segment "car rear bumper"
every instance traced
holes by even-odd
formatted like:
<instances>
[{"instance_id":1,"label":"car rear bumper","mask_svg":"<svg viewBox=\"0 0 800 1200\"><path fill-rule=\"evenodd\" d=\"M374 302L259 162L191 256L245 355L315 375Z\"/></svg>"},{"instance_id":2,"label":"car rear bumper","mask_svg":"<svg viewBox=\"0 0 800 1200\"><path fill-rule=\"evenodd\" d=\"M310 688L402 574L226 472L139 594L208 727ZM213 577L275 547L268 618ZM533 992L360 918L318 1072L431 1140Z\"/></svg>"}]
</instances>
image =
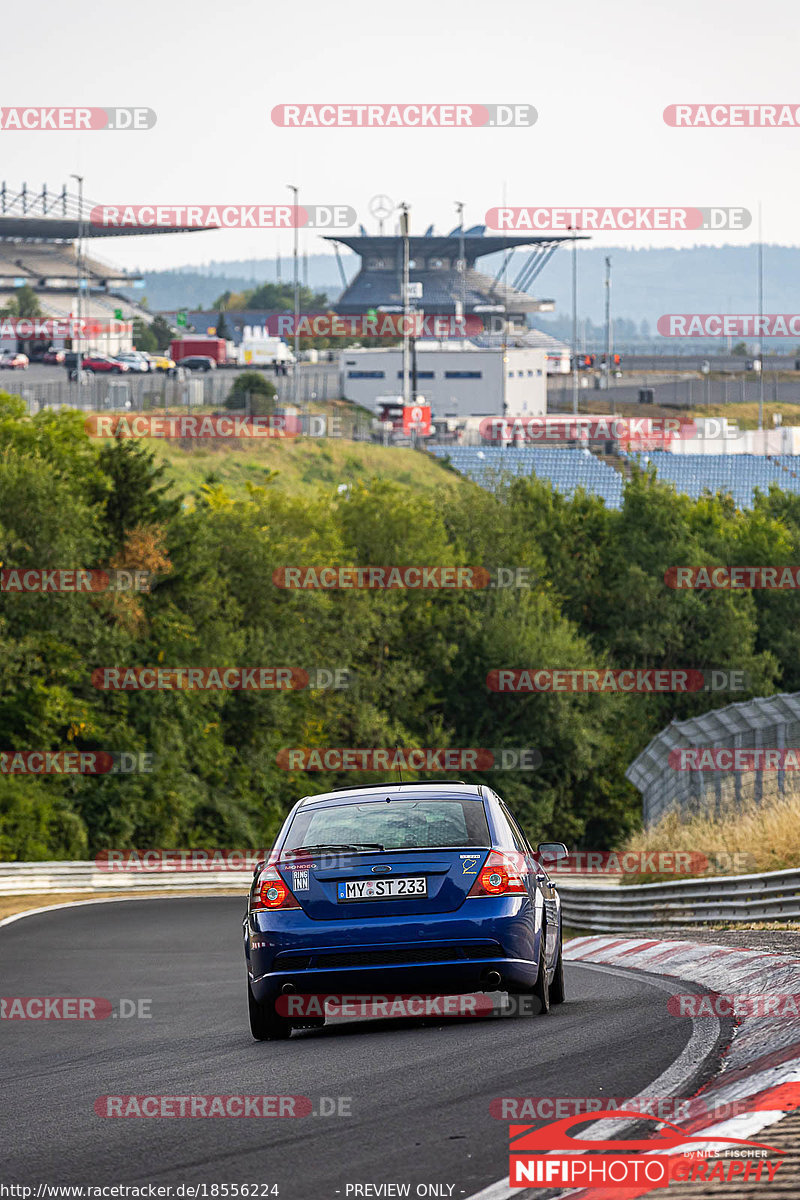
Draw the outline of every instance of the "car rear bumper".
<instances>
[{"instance_id":1,"label":"car rear bumper","mask_svg":"<svg viewBox=\"0 0 800 1200\"><path fill-rule=\"evenodd\" d=\"M455 914L323 922L310 920L301 910L291 910L283 914L255 913L245 922L245 951L253 992L260 1003L275 999L287 985L300 994L461 994L491 990L517 991L531 989L537 977L541 921L529 902L512 897L469 901Z\"/></svg>"}]
</instances>

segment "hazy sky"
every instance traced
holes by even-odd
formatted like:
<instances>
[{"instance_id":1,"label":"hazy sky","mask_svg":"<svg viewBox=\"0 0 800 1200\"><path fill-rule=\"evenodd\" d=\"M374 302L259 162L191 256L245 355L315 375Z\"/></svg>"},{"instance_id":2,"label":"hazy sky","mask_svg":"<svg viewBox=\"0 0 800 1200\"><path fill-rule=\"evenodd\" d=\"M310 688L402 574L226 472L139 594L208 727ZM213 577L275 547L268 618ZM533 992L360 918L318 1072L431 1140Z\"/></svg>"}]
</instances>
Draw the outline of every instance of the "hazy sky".
<instances>
[{"instance_id":1,"label":"hazy sky","mask_svg":"<svg viewBox=\"0 0 800 1200\"><path fill-rule=\"evenodd\" d=\"M507 201L510 205L741 205L755 212L762 201L764 241L797 244L800 129L673 129L664 124L662 109L675 102L800 103L798 71L800 8L789 0L674 0L670 5L629 0L573 0L569 5L463 0L459 5L422 3L340 5L311 0L279 5L210 0L181 5L144 0L130 11L90 2L73 15L53 0L39 0L34 30L5 57L2 105L141 105L157 110L156 128L138 132L2 132L2 175L10 185L59 187L72 171L84 174L86 197L104 203L285 204L288 182L301 187L301 202L351 204L372 232L366 204L377 192L412 205L412 231L450 230L457 222L453 201L465 201L467 225L482 222L487 209ZM394 102L529 103L540 115L532 129L286 129L273 126L269 113L276 103L333 102ZM100 256L129 267L154 267L290 253L291 232L231 230L94 243ZM755 227L740 233L606 233L594 245L671 245L754 241ZM301 240L310 253L326 248L310 231Z\"/></svg>"}]
</instances>

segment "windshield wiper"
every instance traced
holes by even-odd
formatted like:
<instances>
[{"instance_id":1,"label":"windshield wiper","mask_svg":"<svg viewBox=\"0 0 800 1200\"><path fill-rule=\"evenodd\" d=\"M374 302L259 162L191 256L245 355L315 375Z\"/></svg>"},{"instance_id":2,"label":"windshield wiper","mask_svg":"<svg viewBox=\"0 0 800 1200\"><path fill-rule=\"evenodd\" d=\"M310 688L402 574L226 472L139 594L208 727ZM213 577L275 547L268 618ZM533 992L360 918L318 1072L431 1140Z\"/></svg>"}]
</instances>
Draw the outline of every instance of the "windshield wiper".
<instances>
[{"instance_id":1,"label":"windshield wiper","mask_svg":"<svg viewBox=\"0 0 800 1200\"><path fill-rule=\"evenodd\" d=\"M385 848L382 844L369 842L361 843L333 844L324 844L305 845L281 852L283 853L293 853L307 852L309 853L331 851L353 851L373 849L384 852Z\"/></svg>"}]
</instances>

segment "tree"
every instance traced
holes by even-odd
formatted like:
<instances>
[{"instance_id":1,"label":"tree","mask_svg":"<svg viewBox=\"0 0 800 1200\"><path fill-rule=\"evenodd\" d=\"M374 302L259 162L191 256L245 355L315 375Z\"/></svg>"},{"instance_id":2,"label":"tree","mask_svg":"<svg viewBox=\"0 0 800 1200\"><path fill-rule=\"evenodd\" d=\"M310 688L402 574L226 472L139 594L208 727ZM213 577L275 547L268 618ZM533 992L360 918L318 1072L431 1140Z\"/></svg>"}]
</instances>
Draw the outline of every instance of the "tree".
<instances>
[{"instance_id":1,"label":"tree","mask_svg":"<svg viewBox=\"0 0 800 1200\"><path fill-rule=\"evenodd\" d=\"M0 315L6 317L29 318L38 318L44 315L36 293L30 285L26 284L17 290L6 306L0 311Z\"/></svg>"},{"instance_id":2,"label":"tree","mask_svg":"<svg viewBox=\"0 0 800 1200\"><path fill-rule=\"evenodd\" d=\"M158 352L159 347L157 338L148 324L141 317L134 317L133 324L133 339L137 350L152 353Z\"/></svg>"},{"instance_id":3,"label":"tree","mask_svg":"<svg viewBox=\"0 0 800 1200\"><path fill-rule=\"evenodd\" d=\"M167 496L173 485L162 481L167 469L165 464L156 465L153 453L133 440L115 440L102 446L99 452L99 465L110 481L111 486L101 501L102 514L115 549L122 549L127 533L137 527L166 523L180 511L180 500Z\"/></svg>"},{"instance_id":4,"label":"tree","mask_svg":"<svg viewBox=\"0 0 800 1200\"><path fill-rule=\"evenodd\" d=\"M258 371L243 371L236 379L226 399L226 408L236 410L247 406L252 415L269 415L274 412L277 390L274 383Z\"/></svg>"},{"instance_id":5,"label":"tree","mask_svg":"<svg viewBox=\"0 0 800 1200\"><path fill-rule=\"evenodd\" d=\"M174 331L167 321L162 316L157 315L150 326L150 330L156 339L156 347L157 351L162 353L168 350L171 342L175 335Z\"/></svg>"},{"instance_id":6,"label":"tree","mask_svg":"<svg viewBox=\"0 0 800 1200\"><path fill-rule=\"evenodd\" d=\"M218 313L218 318L216 324L216 336L223 339L229 339L231 334L228 328L223 309L220 309Z\"/></svg>"},{"instance_id":7,"label":"tree","mask_svg":"<svg viewBox=\"0 0 800 1200\"><path fill-rule=\"evenodd\" d=\"M742 357L746 357L748 353L747 343L740 341L732 349L731 354L737 356Z\"/></svg>"}]
</instances>

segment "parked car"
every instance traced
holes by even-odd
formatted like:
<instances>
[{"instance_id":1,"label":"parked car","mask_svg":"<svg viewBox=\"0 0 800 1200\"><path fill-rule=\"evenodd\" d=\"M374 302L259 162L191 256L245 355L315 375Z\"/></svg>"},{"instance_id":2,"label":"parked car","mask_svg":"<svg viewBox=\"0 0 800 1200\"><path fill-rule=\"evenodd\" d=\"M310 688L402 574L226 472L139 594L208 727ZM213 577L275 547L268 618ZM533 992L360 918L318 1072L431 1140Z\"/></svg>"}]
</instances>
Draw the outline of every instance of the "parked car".
<instances>
[{"instance_id":1,"label":"parked car","mask_svg":"<svg viewBox=\"0 0 800 1200\"><path fill-rule=\"evenodd\" d=\"M44 352L41 359L42 363L49 365L63 365L65 358L65 351L51 348Z\"/></svg>"},{"instance_id":2,"label":"parked car","mask_svg":"<svg viewBox=\"0 0 800 1200\"><path fill-rule=\"evenodd\" d=\"M539 999L518 1007L535 1015L565 1001L560 897L542 862L568 856L563 843L541 843L535 851L502 799L488 786L449 782L408 784L392 783L310 795L298 801L287 817L268 860L257 863L243 927L251 1033L258 1040L289 1038L293 1024L304 1024L302 1008L287 1006L289 1000L336 994L465 994L500 991Z\"/></svg>"},{"instance_id":3,"label":"parked car","mask_svg":"<svg viewBox=\"0 0 800 1200\"><path fill-rule=\"evenodd\" d=\"M135 351L122 351L114 356L116 360L127 365L130 370L137 373L148 373L151 369L151 365L149 360L143 353Z\"/></svg>"},{"instance_id":4,"label":"parked car","mask_svg":"<svg viewBox=\"0 0 800 1200\"><path fill-rule=\"evenodd\" d=\"M212 357L200 355L183 357L180 361L180 366L188 369L192 371L203 371L205 372L216 369L217 365L216 361Z\"/></svg>"},{"instance_id":5,"label":"parked car","mask_svg":"<svg viewBox=\"0 0 800 1200\"><path fill-rule=\"evenodd\" d=\"M162 354L149 354L148 357L150 361L152 370L165 372L173 376L177 374L177 366L174 360Z\"/></svg>"},{"instance_id":6,"label":"parked car","mask_svg":"<svg viewBox=\"0 0 800 1200\"><path fill-rule=\"evenodd\" d=\"M93 373L112 373L116 374L127 373L130 369L128 365L105 354L94 352L89 352L82 356L82 370Z\"/></svg>"},{"instance_id":7,"label":"parked car","mask_svg":"<svg viewBox=\"0 0 800 1200\"><path fill-rule=\"evenodd\" d=\"M26 369L29 364L29 360L26 355L15 351L5 350L0 355L0 369Z\"/></svg>"}]
</instances>

